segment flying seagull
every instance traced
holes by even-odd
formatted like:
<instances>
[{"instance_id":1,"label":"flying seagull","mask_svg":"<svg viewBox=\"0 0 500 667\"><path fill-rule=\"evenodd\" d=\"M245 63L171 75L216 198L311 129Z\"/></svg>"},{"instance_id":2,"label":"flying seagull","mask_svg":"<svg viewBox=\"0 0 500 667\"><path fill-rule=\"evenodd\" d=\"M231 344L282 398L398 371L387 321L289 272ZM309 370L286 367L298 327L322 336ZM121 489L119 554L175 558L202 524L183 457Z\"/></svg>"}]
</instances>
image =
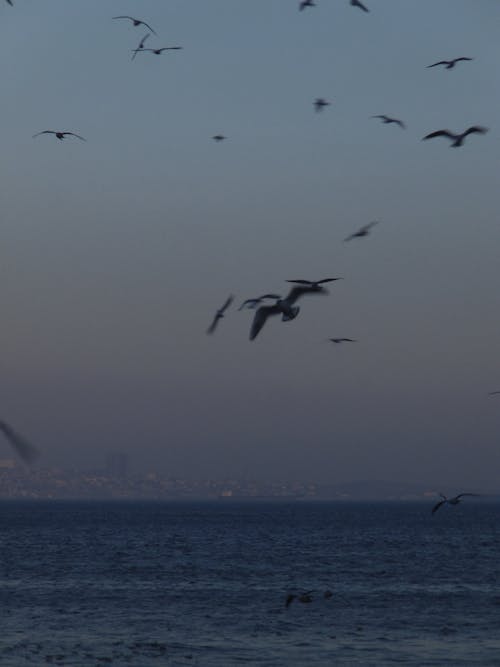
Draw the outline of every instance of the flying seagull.
<instances>
[{"instance_id":1,"label":"flying seagull","mask_svg":"<svg viewBox=\"0 0 500 667\"><path fill-rule=\"evenodd\" d=\"M298 299L306 294L328 294L327 290L320 283L336 279L325 279L325 281L319 281L315 283L308 281L287 281L300 283L291 288L287 296L283 299L278 299L274 305L266 306L260 306L255 313L250 330L250 341L254 340L257 336L270 316L282 314L282 321L289 321L295 319L300 311L300 307L293 305Z\"/></svg>"},{"instance_id":2,"label":"flying seagull","mask_svg":"<svg viewBox=\"0 0 500 667\"><path fill-rule=\"evenodd\" d=\"M149 37L150 37L151 33L147 33L141 40L137 48L133 51L132 60L135 59L136 56L139 51L143 50L144 46L144 44Z\"/></svg>"},{"instance_id":3,"label":"flying seagull","mask_svg":"<svg viewBox=\"0 0 500 667\"><path fill-rule=\"evenodd\" d=\"M0 429L1 431L20 457L27 463L32 463L39 455L38 450L22 436L18 433L8 424L4 421L0 421Z\"/></svg>"},{"instance_id":4,"label":"flying seagull","mask_svg":"<svg viewBox=\"0 0 500 667\"><path fill-rule=\"evenodd\" d=\"M276 294L265 294L261 296L256 298L251 298L244 301L241 305L238 310L242 310L243 308L254 309L261 302L266 299L275 299L277 300L281 298L281 296Z\"/></svg>"},{"instance_id":5,"label":"flying seagull","mask_svg":"<svg viewBox=\"0 0 500 667\"><path fill-rule=\"evenodd\" d=\"M359 8L366 12L369 12L369 10L365 5L360 2L360 0L350 0L351 7L352 6L354 6Z\"/></svg>"},{"instance_id":6,"label":"flying seagull","mask_svg":"<svg viewBox=\"0 0 500 667\"><path fill-rule=\"evenodd\" d=\"M66 136L74 136L78 138L83 141L86 141L86 139L79 135L72 132L66 131L63 132L59 131L45 130L33 135L33 139L34 138L43 134L52 134L56 136L59 140L63 140Z\"/></svg>"},{"instance_id":7,"label":"flying seagull","mask_svg":"<svg viewBox=\"0 0 500 667\"><path fill-rule=\"evenodd\" d=\"M299 5L299 11L303 11L305 8L310 7L315 7L316 5L314 1L315 0L302 0Z\"/></svg>"},{"instance_id":8,"label":"flying seagull","mask_svg":"<svg viewBox=\"0 0 500 667\"><path fill-rule=\"evenodd\" d=\"M379 221L373 221L361 227L358 231L357 231L344 239L344 242L348 241L355 238L359 238L367 236L369 234L370 230L374 225L378 224Z\"/></svg>"},{"instance_id":9,"label":"flying seagull","mask_svg":"<svg viewBox=\"0 0 500 667\"><path fill-rule=\"evenodd\" d=\"M442 505L447 503L451 505L456 505L460 503L462 498L466 496L474 496L476 497L480 495L475 493L462 493L456 496L451 498L447 498L444 494L440 493L442 500L437 503L432 509L432 514L434 514Z\"/></svg>"},{"instance_id":10,"label":"flying seagull","mask_svg":"<svg viewBox=\"0 0 500 667\"><path fill-rule=\"evenodd\" d=\"M218 143L223 141L227 138L225 136L221 134L217 134L212 137L213 140Z\"/></svg>"},{"instance_id":11,"label":"flying seagull","mask_svg":"<svg viewBox=\"0 0 500 667\"><path fill-rule=\"evenodd\" d=\"M293 283L300 285L304 285L309 287L311 291L320 291L323 289L321 284L331 282L342 279L343 278L326 278L318 281L313 281L302 279L285 280L286 282Z\"/></svg>"},{"instance_id":12,"label":"flying seagull","mask_svg":"<svg viewBox=\"0 0 500 667\"><path fill-rule=\"evenodd\" d=\"M331 103L327 101L323 98L316 98L313 104L316 112L320 112L322 111L324 107L329 106Z\"/></svg>"},{"instance_id":13,"label":"flying seagull","mask_svg":"<svg viewBox=\"0 0 500 667\"><path fill-rule=\"evenodd\" d=\"M345 338L329 338L329 342L330 341L337 344L344 342L358 342L354 339L348 338L343 337Z\"/></svg>"},{"instance_id":14,"label":"flying seagull","mask_svg":"<svg viewBox=\"0 0 500 667\"><path fill-rule=\"evenodd\" d=\"M461 134L455 134L448 130L439 130L431 133L423 137L423 140L431 139L432 138L442 136L449 138L452 142L449 147L458 147L462 146L466 136L470 134L476 133L481 134L485 134L488 130L487 128L479 126L471 126Z\"/></svg>"},{"instance_id":15,"label":"flying seagull","mask_svg":"<svg viewBox=\"0 0 500 667\"><path fill-rule=\"evenodd\" d=\"M439 61L428 66L427 67L427 68L431 68L440 65L446 65L445 69L450 69L454 68L456 63L460 61L472 61L473 59L474 58L466 57L461 57L450 60L445 60Z\"/></svg>"},{"instance_id":16,"label":"flying seagull","mask_svg":"<svg viewBox=\"0 0 500 667\"><path fill-rule=\"evenodd\" d=\"M398 125L403 129L405 129L405 125L401 120L387 116L388 115L375 115L371 117L373 118L377 118L381 119L383 123L388 124L393 123Z\"/></svg>"},{"instance_id":17,"label":"flying seagull","mask_svg":"<svg viewBox=\"0 0 500 667\"><path fill-rule=\"evenodd\" d=\"M231 304L234 298L231 294L222 307L217 310L215 314L214 318L206 333L211 335L215 330L217 326L220 319L224 317L224 313Z\"/></svg>"},{"instance_id":18,"label":"flying seagull","mask_svg":"<svg viewBox=\"0 0 500 667\"><path fill-rule=\"evenodd\" d=\"M164 51L171 50L180 50L184 47L179 46L175 46L173 47L164 47L157 49L148 48L140 47L136 49L133 50L133 53L136 54L139 52L149 52L153 53L157 55L161 55Z\"/></svg>"},{"instance_id":19,"label":"flying seagull","mask_svg":"<svg viewBox=\"0 0 500 667\"><path fill-rule=\"evenodd\" d=\"M156 35L157 34L147 23L143 21L130 16L116 16L111 18L116 19L127 19L131 21L135 27L137 27L141 25L143 25L154 34Z\"/></svg>"}]
</instances>

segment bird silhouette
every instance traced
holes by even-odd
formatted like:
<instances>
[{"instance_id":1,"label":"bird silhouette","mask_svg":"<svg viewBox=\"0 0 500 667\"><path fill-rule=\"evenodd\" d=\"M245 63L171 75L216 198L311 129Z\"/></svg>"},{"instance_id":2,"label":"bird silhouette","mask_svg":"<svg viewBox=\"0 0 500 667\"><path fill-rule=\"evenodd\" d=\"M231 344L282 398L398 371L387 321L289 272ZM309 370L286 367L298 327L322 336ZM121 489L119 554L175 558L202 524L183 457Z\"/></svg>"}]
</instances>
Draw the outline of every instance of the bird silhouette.
<instances>
[{"instance_id":1,"label":"bird silhouette","mask_svg":"<svg viewBox=\"0 0 500 667\"><path fill-rule=\"evenodd\" d=\"M74 136L83 141L86 141L86 139L79 135L75 133L68 131L61 132L61 131L44 130L32 136L34 138L43 134L52 134L56 136L59 140L63 140L66 136Z\"/></svg>"},{"instance_id":2,"label":"bird silhouette","mask_svg":"<svg viewBox=\"0 0 500 667\"><path fill-rule=\"evenodd\" d=\"M144 44L149 37L150 37L151 33L147 33L141 40L137 48L133 51L132 60L135 59L136 56L139 51L143 50L144 46Z\"/></svg>"},{"instance_id":3,"label":"bird silhouette","mask_svg":"<svg viewBox=\"0 0 500 667\"><path fill-rule=\"evenodd\" d=\"M477 133L478 134L483 134L487 133L488 129L484 127L478 126L472 126L460 134L455 134L448 130L440 130L436 131L424 136L422 140L425 140L437 137L443 136L449 138L452 142L449 147L458 147L462 146L465 139L469 134Z\"/></svg>"},{"instance_id":4,"label":"bird silhouette","mask_svg":"<svg viewBox=\"0 0 500 667\"><path fill-rule=\"evenodd\" d=\"M439 61L428 66L426 67L428 68L437 67L435 66L442 65L446 65L445 69L450 69L454 68L457 62L462 61L472 61L473 59L474 58L466 57L460 57L450 60L445 60Z\"/></svg>"},{"instance_id":5,"label":"bird silhouette","mask_svg":"<svg viewBox=\"0 0 500 667\"><path fill-rule=\"evenodd\" d=\"M287 595L285 602L285 607L288 608L293 601L296 600L302 603L306 604L312 602L313 599L311 595L314 591L306 591L308 592L296 593L291 593Z\"/></svg>"},{"instance_id":6,"label":"bird silhouette","mask_svg":"<svg viewBox=\"0 0 500 667\"><path fill-rule=\"evenodd\" d=\"M139 52L150 52L157 55L161 55L164 51L173 50L182 50L183 47L179 46L176 46L172 47L164 47L156 49L140 47L136 49L132 50L135 55Z\"/></svg>"},{"instance_id":7,"label":"bird silhouette","mask_svg":"<svg viewBox=\"0 0 500 667\"><path fill-rule=\"evenodd\" d=\"M348 338L343 337L341 338L329 338L329 342L330 341L336 344L339 344L343 342L358 342L354 339Z\"/></svg>"},{"instance_id":8,"label":"bird silhouette","mask_svg":"<svg viewBox=\"0 0 500 667\"><path fill-rule=\"evenodd\" d=\"M373 221L369 223L360 228L360 229L344 239L344 242L348 241L355 238L359 238L367 236L370 232L371 228L375 225L380 221Z\"/></svg>"},{"instance_id":9,"label":"bird silhouette","mask_svg":"<svg viewBox=\"0 0 500 667\"><path fill-rule=\"evenodd\" d=\"M250 341L254 340L261 330L269 317L280 314L282 315L282 321L289 321L295 319L299 313L301 307L293 305L298 299L307 294L321 294L325 295L329 293L320 283L337 279L326 279L323 281L314 282L308 281L287 281L290 282L297 282L300 283L291 288L287 296L283 299L278 299L274 305L266 306L260 306L255 313L250 330Z\"/></svg>"},{"instance_id":10,"label":"bird silhouette","mask_svg":"<svg viewBox=\"0 0 500 667\"><path fill-rule=\"evenodd\" d=\"M323 98L316 98L313 104L316 112L321 112L325 106L330 106L331 103L327 101Z\"/></svg>"},{"instance_id":11,"label":"bird silhouette","mask_svg":"<svg viewBox=\"0 0 500 667\"><path fill-rule=\"evenodd\" d=\"M251 298L244 301L240 306L238 310L242 310L243 308L254 309L261 302L266 299L276 299L276 300L281 298L281 296L276 294L265 294L261 296L256 298Z\"/></svg>"},{"instance_id":12,"label":"bird silhouette","mask_svg":"<svg viewBox=\"0 0 500 667\"><path fill-rule=\"evenodd\" d=\"M214 317L212 322L208 328L206 334L212 334L215 330L218 324L219 320L223 318L226 310L230 306L234 299L233 295L230 295L222 307L217 310Z\"/></svg>"},{"instance_id":13,"label":"bird silhouette","mask_svg":"<svg viewBox=\"0 0 500 667\"><path fill-rule=\"evenodd\" d=\"M493 395L496 395L500 394L500 390L494 390L496 391L492 391L487 394L491 396Z\"/></svg>"},{"instance_id":14,"label":"bird silhouette","mask_svg":"<svg viewBox=\"0 0 500 667\"><path fill-rule=\"evenodd\" d=\"M13 6L13 4L12 0L6 0L7 3L11 6Z\"/></svg>"},{"instance_id":15,"label":"bird silhouette","mask_svg":"<svg viewBox=\"0 0 500 667\"><path fill-rule=\"evenodd\" d=\"M354 6L359 8L366 12L369 12L369 10L364 4L359 1L361 0L350 0L351 7L352 6Z\"/></svg>"},{"instance_id":16,"label":"bird silhouette","mask_svg":"<svg viewBox=\"0 0 500 667\"><path fill-rule=\"evenodd\" d=\"M310 7L315 7L316 5L314 1L315 0L302 0L299 5L299 11L303 11L305 8Z\"/></svg>"},{"instance_id":17,"label":"bird silhouette","mask_svg":"<svg viewBox=\"0 0 500 667\"><path fill-rule=\"evenodd\" d=\"M383 123L388 124L393 123L398 125L403 129L405 129L405 125L401 120L394 118L382 114L380 115L375 115L371 117L381 119Z\"/></svg>"},{"instance_id":18,"label":"bird silhouette","mask_svg":"<svg viewBox=\"0 0 500 667\"><path fill-rule=\"evenodd\" d=\"M323 289L321 286L322 284L339 280L343 278L335 277L337 278L328 278L322 279L318 281L312 281L304 279L294 279L286 280L286 282L293 283L300 285L304 285L309 287L313 291L317 291Z\"/></svg>"},{"instance_id":19,"label":"bird silhouette","mask_svg":"<svg viewBox=\"0 0 500 667\"><path fill-rule=\"evenodd\" d=\"M221 134L217 134L212 137L213 140L218 143L224 141L227 137Z\"/></svg>"},{"instance_id":20,"label":"bird silhouette","mask_svg":"<svg viewBox=\"0 0 500 667\"><path fill-rule=\"evenodd\" d=\"M151 26L144 21L130 16L124 15L126 16L116 16L111 18L116 19L126 19L131 21L135 27L137 27L141 25L144 25L151 32L156 35L157 33L153 30Z\"/></svg>"},{"instance_id":21,"label":"bird silhouette","mask_svg":"<svg viewBox=\"0 0 500 667\"><path fill-rule=\"evenodd\" d=\"M447 498L444 494L440 493L442 500L435 504L431 512L433 514L438 511L441 506L447 503L454 506L460 503L462 498L467 496L476 497L480 495L475 493L461 493L456 496L451 498Z\"/></svg>"},{"instance_id":22,"label":"bird silhouette","mask_svg":"<svg viewBox=\"0 0 500 667\"><path fill-rule=\"evenodd\" d=\"M0 421L0 430L11 445L24 462L31 463L39 457L39 450L35 447L22 436L18 433L8 424L4 421Z\"/></svg>"}]
</instances>

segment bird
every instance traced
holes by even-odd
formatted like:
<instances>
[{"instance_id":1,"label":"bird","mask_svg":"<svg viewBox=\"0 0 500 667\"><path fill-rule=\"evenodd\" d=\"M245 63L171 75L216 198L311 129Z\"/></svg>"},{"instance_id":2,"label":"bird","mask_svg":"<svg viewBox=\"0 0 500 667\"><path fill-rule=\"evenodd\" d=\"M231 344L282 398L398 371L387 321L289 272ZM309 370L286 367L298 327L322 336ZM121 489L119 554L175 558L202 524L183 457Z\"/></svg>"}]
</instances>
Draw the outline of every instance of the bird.
<instances>
[{"instance_id":1,"label":"bird","mask_svg":"<svg viewBox=\"0 0 500 667\"><path fill-rule=\"evenodd\" d=\"M283 299L278 299L274 305L266 306L260 306L255 313L252 323L249 337L251 341L255 339L270 316L282 314L282 321L290 321L296 318L301 308L293 305L298 299L306 294L328 294L327 291L320 283L336 279L326 279L323 281L319 281L315 283L310 281L286 281L289 282L298 282L300 283L291 288L287 296Z\"/></svg>"},{"instance_id":2,"label":"bird","mask_svg":"<svg viewBox=\"0 0 500 667\"><path fill-rule=\"evenodd\" d=\"M7 3L11 6L13 6L13 4L12 0L6 0Z\"/></svg>"},{"instance_id":3,"label":"bird","mask_svg":"<svg viewBox=\"0 0 500 667\"><path fill-rule=\"evenodd\" d=\"M367 236L369 234L370 230L374 225L378 224L379 221L373 221L361 227L358 231L357 231L344 239L344 242L348 241L355 238L359 238Z\"/></svg>"},{"instance_id":4,"label":"bird","mask_svg":"<svg viewBox=\"0 0 500 667\"><path fill-rule=\"evenodd\" d=\"M222 307L217 310L211 324L207 330L206 334L212 334L215 330L217 326L220 319L224 317L224 313L231 304L234 298L231 294Z\"/></svg>"},{"instance_id":5,"label":"bird","mask_svg":"<svg viewBox=\"0 0 500 667\"><path fill-rule=\"evenodd\" d=\"M354 339L348 338L342 337L344 338L329 338L328 340L334 343L338 344L344 342L358 342Z\"/></svg>"},{"instance_id":6,"label":"bird","mask_svg":"<svg viewBox=\"0 0 500 667\"><path fill-rule=\"evenodd\" d=\"M316 98L313 104L316 112L321 112L325 106L330 106L331 103L327 101L323 98Z\"/></svg>"},{"instance_id":7,"label":"bird","mask_svg":"<svg viewBox=\"0 0 500 667\"><path fill-rule=\"evenodd\" d=\"M435 504L431 512L433 515L442 505L447 503L454 506L460 503L462 498L466 496L474 496L476 497L480 495L475 493L461 493L456 496L451 498L447 498L444 494L440 493L439 494L442 500Z\"/></svg>"},{"instance_id":8,"label":"bird","mask_svg":"<svg viewBox=\"0 0 500 667\"><path fill-rule=\"evenodd\" d=\"M500 394L500 390L494 390L496 391L492 391L487 394L489 395L496 395Z\"/></svg>"},{"instance_id":9,"label":"bird","mask_svg":"<svg viewBox=\"0 0 500 667\"><path fill-rule=\"evenodd\" d=\"M129 16L125 15L126 16L116 16L111 18L116 19L127 19L131 21L132 21L133 25L136 27L143 25L154 34L158 34L152 29L152 27L142 20Z\"/></svg>"},{"instance_id":10,"label":"bird","mask_svg":"<svg viewBox=\"0 0 500 667\"><path fill-rule=\"evenodd\" d=\"M171 50L180 50L184 47L179 46L176 46L172 47L164 47L156 49L140 47L136 49L133 50L133 53L136 54L139 52L149 52L153 53L157 55L161 55L164 51Z\"/></svg>"},{"instance_id":11,"label":"bird","mask_svg":"<svg viewBox=\"0 0 500 667\"><path fill-rule=\"evenodd\" d=\"M313 291L317 291L323 289L321 286L324 283L336 281L343 278L335 277L337 278L328 278L322 279L318 281L313 281L302 279L298 279L286 280L286 282L302 285L308 286Z\"/></svg>"},{"instance_id":12,"label":"bird","mask_svg":"<svg viewBox=\"0 0 500 667\"><path fill-rule=\"evenodd\" d=\"M472 126L460 134L455 134L448 130L439 130L431 133L423 137L422 140L430 139L436 137L443 136L449 138L452 142L449 147L458 147L462 146L465 139L469 134L477 133L478 134L483 134L487 133L488 129L484 127L478 126Z\"/></svg>"},{"instance_id":13,"label":"bird","mask_svg":"<svg viewBox=\"0 0 500 667\"><path fill-rule=\"evenodd\" d=\"M275 294L265 294L261 296L256 298L251 298L244 301L241 305L238 310L242 310L243 308L254 309L261 302L266 299L280 299L282 296Z\"/></svg>"},{"instance_id":14,"label":"bird","mask_svg":"<svg viewBox=\"0 0 500 667\"><path fill-rule=\"evenodd\" d=\"M43 134L54 134L59 140L63 140L66 136L74 136L78 138L83 141L86 141L86 139L79 135L75 133L68 131L61 132L61 131L44 130L32 136L34 138Z\"/></svg>"},{"instance_id":15,"label":"bird","mask_svg":"<svg viewBox=\"0 0 500 667\"><path fill-rule=\"evenodd\" d=\"M305 8L310 7L315 7L316 5L314 1L315 0L302 0L299 5L299 11L303 11Z\"/></svg>"},{"instance_id":16,"label":"bird","mask_svg":"<svg viewBox=\"0 0 500 667\"><path fill-rule=\"evenodd\" d=\"M401 120L394 118L382 114L380 115L375 115L371 117L373 118L377 118L381 119L383 123L388 124L393 123L398 125L403 129L405 129L405 125Z\"/></svg>"},{"instance_id":17,"label":"bird","mask_svg":"<svg viewBox=\"0 0 500 667\"><path fill-rule=\"evenodd\" d=\"M439 61L428 66L427 67L427 68L431 68L440 65L446 65L445 69L450 69L454 68L457 62L462 61L472 61L473 59L474 58L466 57L461 57L450 60L445 60Z\"/></svg>"},{"instance_id":18,"label":"bird","mask_svg":"<svg viewBox=\"0 0 500 667\"><path fill-rule=\"evenodd\" d=\"M136 56L139 51L143 50L144 46L144 44L149 37L150 37L151 33L147 33L141 40L137 48L133 51L132 60L135 59Z\"/></svg>"},{"instance_id":19,"label":"bird","mask_svg":"<svg viewBox=\"0 0 500 667\"><path fill-rule=\"evenodd\" d=\"M5 421L0 421L0 430L8 441L25 463L32 463L39 455L38 449L31 444L22 436L18 433Z\"/></svg>"},{"instance_id":20,"label":"bird","mask_svg":"<svg viewBox=\"0 0 500 667\"><path fill-rule=\"evenodd\" d=\"M218 143L224 141L227 137L221 134L217 134L212 137L212 138L214 141Z\"/></svg>"},{"instance_id":21,"label":"bird","mask_svg":"<svg viewBox=\"0 0 500 667\"><path fill-rule=\"evenodd\" d=\"M353 6L357 7L361 9L366 12L368 12L370 11L365 5L360 2L360 0L350 0L350 5Z\"/></svg>"}]
</instances>

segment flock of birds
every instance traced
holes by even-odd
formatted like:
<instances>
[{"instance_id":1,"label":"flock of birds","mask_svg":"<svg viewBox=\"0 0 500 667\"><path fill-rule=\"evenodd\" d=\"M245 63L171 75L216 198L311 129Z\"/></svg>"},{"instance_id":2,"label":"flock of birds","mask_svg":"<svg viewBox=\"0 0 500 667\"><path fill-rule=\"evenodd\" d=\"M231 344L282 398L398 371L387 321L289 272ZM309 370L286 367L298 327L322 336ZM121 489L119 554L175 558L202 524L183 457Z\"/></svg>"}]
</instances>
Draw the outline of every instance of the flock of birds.
<instances>
[{"instance_id":1,"label":"flock of birds","mask_svg":"<svg viewBox=\"0 0 500 667\"><path fill-rule=\"evenodd\" d=\"M285 281L293 285L285 296L272 292L256 297L246 298L237 310L255 310L248 337L252 342L260 333L269 318L278 315L283 323L292 321L299 315L300 307L297 302L307 295L325 296L329 293L325 285L341 279L340 277L331 277L318 280L292 279ZM112 16L113 20L128 21L135 27L139 28L143 27L148 31L141 39L136 48L132 49L132 61L141 53L160 55L168 51L182 50L183 46L163 46L156 48L145 48L147 40L157 33L149 23L142 19L127 15ZM6 422L0 421L0 431L22 459L29 464L38 457L38 450ZM449 140L451 147L461 147L467 136L474 134L485 134L488 130L484 126L472 125L459 134L446 129L434 131L424 136L423 140L443 137ZM235 299L231 294L216 312L206 334L213 334ZM83 141L87 140L77 132L46 129L34 134L33 139L42 135L52 135L62 142L67 137L73 137ZM432 509L432 515L445 504L456 506L463 497L480 495L472 493L462 493L450 499L440 493L441 499ZM473 61L471 57L462 56L447 60L441 60L426 66L430 68L442 66L446 69L454 69L459 62ZM344 242L366 237L379 221L371 221L345 238ZM394 124L404 130L407 126L402 120L383 114L372 115L385 124ZM312 590L301 594L290 594L286 601L287 608L294 599L304 603L310 602ZM322 96L313 100L313 108L319 114L332 104ZM298 8L300 12L317 6L315 0L300 0ZM335 344L354 343L356 339L348 337L330 337L329 341ZM371 10L359 0L349 0L350 5L367 13ZM218 132L211 138L217 143L226 140L226 136ZM323 597L328 598L333 594L327 590ZM13 0L6 0L7 4L13 7ZM500 394L500 391L492 391L490 395Z\"/></svg>"}]
</instances>

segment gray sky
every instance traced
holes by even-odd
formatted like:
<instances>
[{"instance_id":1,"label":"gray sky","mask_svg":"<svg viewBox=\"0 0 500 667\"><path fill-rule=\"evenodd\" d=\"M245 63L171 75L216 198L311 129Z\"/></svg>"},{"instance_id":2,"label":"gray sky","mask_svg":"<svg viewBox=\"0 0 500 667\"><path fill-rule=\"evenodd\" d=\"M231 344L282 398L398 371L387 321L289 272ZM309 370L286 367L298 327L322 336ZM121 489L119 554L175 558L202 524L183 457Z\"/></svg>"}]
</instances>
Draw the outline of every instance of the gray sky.
<instances>
[{"instance_id":1,"label":"gray sky","mask_svg":"<svg viewBox=\"0 0 500 667\"><path fill-rule=\"evenodd\" d=\"M0 4L2 100L2 221L0 239L3 302L1 371L2 415L43 449L42 465L101 466L109 449L129 451L133 469L157 468L172 475L311 479L336 482L369 477L472 486L495 486L500 459L500 402L486 393L500 387L499 228L499 113L500 3L496 0L365 0L372 11L367 15L343 0L318 0L317 7L299 13L296 0L15 0L15 7ZM247 341L252 312L235 312L240 300L269 291L284 293L287 278L317 278L342 276L325 298L304 298L299 318L288 324L270 320L254 343ZM149 22L158 33L146 46L183 46L183 50L129 57L146 31L110 17L126 13ZM448 140L420 141L426 133L445 127L458 132L473 124L485 125L491 132L468 137L463 148L450 149ZM213 337L204 334L214 312L232 292L237 299ZM369 237L342 244L343 237L373 219L382 220ZM87 144L74 139L32 135L44 129L70 130L87 137ZM428 64L460 55L475 58L449 71ZM407 131L369 117L374 114L390 114L407 122ZM325 340L336 335L357 338L357 344L334 346ZM316 96L333 102L319 115L311 107ZM219 132L229 139L217 145L210 138Z\"/></svg>"}]
</instances>

